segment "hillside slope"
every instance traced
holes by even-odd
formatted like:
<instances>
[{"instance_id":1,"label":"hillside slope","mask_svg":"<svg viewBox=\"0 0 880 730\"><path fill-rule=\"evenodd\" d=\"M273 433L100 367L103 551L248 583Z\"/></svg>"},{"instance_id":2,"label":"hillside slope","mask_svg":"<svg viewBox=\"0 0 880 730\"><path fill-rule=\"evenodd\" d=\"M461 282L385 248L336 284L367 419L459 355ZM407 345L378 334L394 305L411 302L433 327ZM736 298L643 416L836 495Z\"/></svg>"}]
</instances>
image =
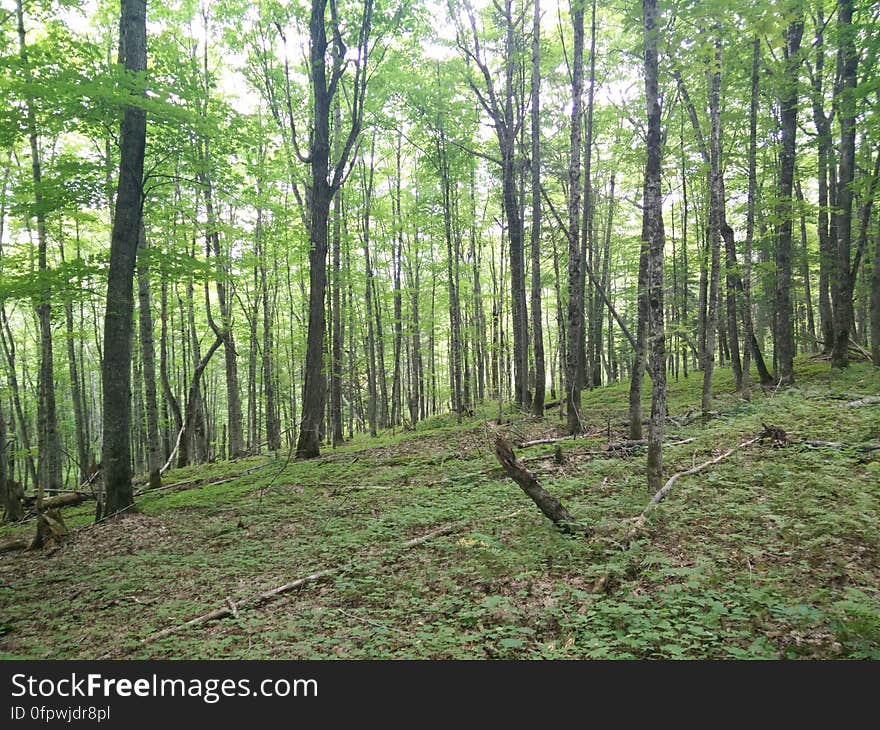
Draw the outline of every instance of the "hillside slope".
<instances>
[{"instance_id":1,"label":"hillside slope","mask_svg":"<svg viewBox=\"0 0 880 730\"><path fill-rule=\"evenodd\" d=\"M755 394L750 404L733 395L729 371L717 373L717 417L705 425L686 416L699 405L699 377L670 383L670 435L683 443L664 448L666 473L688 468L760 432L763 423L783 428L792 443L781 448L762 442L739 451L705 473L680 479L637 539L625 545L625 536L648 499L642 448L608 451L607 443L625 438L626 384L585 393L586 437L561 442L565 463L555 463L552 444L517 449L548 490L559 497L578 520L600 528L593 539L561 535L498 468L483 420L436 419L409 433L360 439L316 461L286 463L284 455L220 463L168 473L164 490L141 497L137 515L90 527L88 505L64 515L75 528L68 542L44 552L0 555L0 651L7 657L94 658L102 655L167 658L667 658L880 657L880 451L865 452L845 446L878 442L880 405L849 407L846 399L880 393L880 371L864 363L834 375L825 362L799 361L796 388ZM518 417L506 426L514 442L555 434L556 414L542 422ZM231 604L237 613L140 645L146 636ZM248 597L324 569L329 575L249 607ZM2 538L32 529L27 525L2 528ZM843 442L845 447L814 447L803 440Z\"/></svg>"}]
</instances>

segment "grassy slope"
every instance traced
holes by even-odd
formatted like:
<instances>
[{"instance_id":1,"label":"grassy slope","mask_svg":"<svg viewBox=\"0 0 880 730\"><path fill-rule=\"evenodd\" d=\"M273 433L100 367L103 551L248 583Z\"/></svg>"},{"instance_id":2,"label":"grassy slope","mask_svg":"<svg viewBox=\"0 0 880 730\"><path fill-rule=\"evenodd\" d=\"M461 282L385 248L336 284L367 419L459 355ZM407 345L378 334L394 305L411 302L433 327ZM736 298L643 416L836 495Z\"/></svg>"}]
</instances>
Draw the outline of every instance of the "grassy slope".
<instances>
[{"instance_id":1,"label":"grassy slope","mask_svg":"<svg viewBox=\"0 0 880 730\"><path fill-rule=\"evenodd\" d=\"M264 458L180 470L167 476L166 483L241 475L223 485L168 490L141 499L140 514L85 530L91 508L66 511L75 539L48 553L0 556L0 652L7 657L92 658L224 604L326 567L348 566L333 579L312 585L231 618L197 627L133 652L134 657L285 658L880 657L880 451L869 457L844 450L755 445L704 473L682 479L651 519L648 532L623 552L617 542L650 497L644 479L644 456L591 458L581 452L603 448L610 419L615 438L624 437L625 384L586 394L584 412L593 437L565 443L566 466L547 460L532 463L544 483L580 519L607 528L593 541L558 534L513 483L500 476L482 423L437 419L412 434L360 439L322 460L291 464ZM868 443L880 433L880 406L850 408L827 395L880 393L880 373L866 364L832 375L826 363L799 362L797 390L757 394L750 405L733 396L729 370L717 373L719 419L669 431L696 441L664 450L669 475L759 432L761 421L785 428L791 437ZM681 415L699 403L698 374L670 385L670 413ZM400 542L451 522L461 526L458 531L405 551ZM547 434L554 423L523 419L513 426L521 436ZM521 457L551 452L551 445L520 450ZM3 528L2 538L23 528Z\"/></svg>"}]
</instances>

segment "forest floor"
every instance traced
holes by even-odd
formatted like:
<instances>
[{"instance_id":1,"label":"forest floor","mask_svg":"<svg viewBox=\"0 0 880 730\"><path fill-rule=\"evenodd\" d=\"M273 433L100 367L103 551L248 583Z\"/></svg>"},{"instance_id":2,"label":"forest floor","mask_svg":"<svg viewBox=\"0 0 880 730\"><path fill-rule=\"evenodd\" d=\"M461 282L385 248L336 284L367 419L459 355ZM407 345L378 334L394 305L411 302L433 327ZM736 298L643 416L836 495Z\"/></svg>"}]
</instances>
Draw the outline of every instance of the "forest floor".
<instances>
[{"instance_id":1,"label":"forest floor","mask_svg":"<svg viewBox=\"0 0 880 730\"><path fill-rule=\"evenodd\" d=\"M632 522L652 496L646 486L644 448L606 451L608 441L626 438L626 383L584 393L585 436L561 442L565 464L547 458L528 461L546 489L558 496L578 520L601 528L595 538L562 535L499 468L486 424L490 411L459 425L452 416L430 420L411 432L359 438L317 460L285 463L285 455L216 463L165 474L166 489L139 498L137 513L91 527L92 505L65 510L72 537L53 549L0 555L0 656L36 658L234 658L685 658L880 657L880 452L799 444L806 439L861 444L878 442L880 405L848 407L847 399L880 393L880 370L863 363L833 374L825 361L799 359L794 388L755 392L750 404L734 394L729 370L716 373L716 416L708 423L669 424L670 439L693 441L664 448L665 474L688 468L760 433L763 423L784 428L792 443L781 448L764 441L739 450L707 471L680 479L637 538L626 544ZM325 568L330 575L228 616L140 645L151 634ZM701 373L670 383L670 414L681 423L698 408ZM506 426L513 442L556 434L558 414L543 420L516 417ZM554 444L516 449L520 459L550 455ZM32 524L0 529L0 538L31 532ZM409 547L405 541L430 533L433 538Z\"/></svg>"}]
</instances>

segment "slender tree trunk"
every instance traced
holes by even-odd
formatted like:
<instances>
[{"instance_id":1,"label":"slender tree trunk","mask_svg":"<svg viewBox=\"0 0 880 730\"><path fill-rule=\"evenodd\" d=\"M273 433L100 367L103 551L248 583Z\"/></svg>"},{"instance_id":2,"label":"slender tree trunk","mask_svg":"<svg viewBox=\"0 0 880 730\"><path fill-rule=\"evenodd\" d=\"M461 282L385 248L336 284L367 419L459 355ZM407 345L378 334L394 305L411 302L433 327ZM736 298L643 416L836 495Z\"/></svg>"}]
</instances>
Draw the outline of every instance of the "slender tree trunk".
<instances>
[{"instance_id":1,"label":"slender tree trunk","mask_svg":"<svg viewBox=\"0 0 880 730\"><path fill-rule=\"evenodd\" d=\"M506 25L505 62L505 88L503 108L495 110L495 126L501 152L503 205L506 219L511 281L511 307L513 344L514 401L518 407L529 409L531 397L528 387L528 320L525 289L525 266L523 225L517 183L519 164L516 154L516 130L519 125L519 118L514 109L514 103L519 104L514 88L516 57L514 42L514 24L512 0L506 0L505 9Z\"/></svg>"},{"instance_id":2,"label":"slender tree trunk","mask_svg":"<svg viewBox=\"0 0 880 730\"><path fill-rule=\"evenodd\" d=\"M652 381L652 406L648 439L647 460L648 485L651 490L659 489L662 484L662 443L666 414L666 383L665 334L663 304L663 262L664 234L661 191L662 169L661 114L658 85L657 16L657 0L643 0L645 86L647 110L647 156L645 178L645 211L648 245L648 304L650 364Z\"/></svg>"},{"instance_id":3,"label":"slender tree trunk","mask_svg":"<svg viewBox=\"0 0 880 730\"><path fill-rule=\"evenodd\" d=\"M872 361L875 366L880 366L880 221L878 221L875 235L873 263L872 269L871 304L870 316L871 328Z\"/></svg>"},{"instance_id":4,"label":"slender tree trunk","mask_svg":"<svg viewBox=\"0 0 880 730\"><path fill-rule=\"evenodd\" d=\"M614 216L615 172L610 176L607 221L602 258L602 270L601 275L602 287L611 301L612 297L610 290L610 267L611 239ZM594 368L592 379L594 386L601 386L602 359L603 315L603 303L600 295L596 291L594 314L596 318L594 347L595 351ZM610 368L611 363L609 356L608 367L608 383L612 380ZM609 307L609 338L613 313Z\"/></svg>"},{"instance_id":5,"label":"slender tree trunk","mask_svg":"<svg viewBox=\"0 0 880 730\"><path fill-rule=\"evenodd\" d=\"M368 177L364 163L363 181L364 185L364 198L363 231L362 236L365 266L365 297L367 333L367 370L368 392L368 416L370 435L374 437L377 435L377 371L373 309L373 270L370 252L370 221L373 179L373 169L371 165ZM371 146L371 158L374 145L374 140Z\"/></svg>"},{"instance_id":6,"label":"slender tree trunk","mask_svg":"<svg viewBox=\"0 0 880 730\"><path fill-rule=\"evenodd\" d=\"M531 57L531 191L531 318L535 367L535 386L532 401L532 415L543 416L546 378L543 338L541 293L542 288L541 275L541 192L540 169L541 165L540 90L541 81L540 68L540 0L535 0L534 6Z\"/></svg>"},{"instance_id":7,"label":"slender tree trunk","mask_svg":"<svg viewBox=\"0 0 880 730\"><path fill-rule=\"evenodd\" d=\"M594 133L594 114L596 47L596 1L592 0L591 6L589 69L585 125L582 214L581 243L581 259L579 289L579 298L586 310L579 334L578 355L578 375L581 388L593 386L592 380L587 380L592 373L592 362L588 362L587 343L587 330L591 335L594 323L592 297L586 294L587 270L594 270L593 251L594 206L592 183L592 153Z\"/></svg>"},{"instance_id":8,"label":"slender tree trunk","mask_svg":"<svg viewBox=\"0 0 880 730\"><path fill-rule=\"evenodd\" d=\"M781 131L782 141L780 158L779 217L780 222L777 252L777 290L776 295L777 333L777 345L780 382L790 384L794 381L793 370L794 346L791 316L792 236L792 196L796 146L798 91L796 82L800 61L798 56L803 30L803 19L799 18L789 23L785 39L785 85L780 102L781 110Z\"/></svg>"},{"instance_id":9,"label":"slender tree trunk","mask_svg":"<svg viewBox=\"0 0 880 730\"><path fill-rule=\"evenodd\" d=\"M575 0L572 7L572 17L574 33L572 72L572 107L570 127L570 154L568 176L569 180L568 223L569 252L568 271L568 326L566 367L567 409L567 423L570 433L579 433L582 429L580 415L582 381L579 371L580 340L583 336L584 314L581 281L581 258L579 234L580 229L581 157L582 152L581 137L581 127L583 80L584 10L582 0Z\"/></svg>"},{"instance_id":10,"label":"slender tree trunk","mask_svg":"<svg viewBox=\"0 0 880 730\"><path fill-rule=\"evenodd\" d=\"M453 239L451 185L447 145L441 117L440 135L437 144L437 149L440 166L443 206L444 237L446 244L446 264L449 295L450 376L451 404L452 409L460 418L462 406L462 392L460 354L461 333L458 270L456 258L456 249Z\"/></svg>"},{"instance_id":11,"label":"slender tree trunk","mask_svg":"<svg viewBox=\"0 0 880 730\"><path fill-rule=\"evenodd\" d=\"M636 344L633 354L632 368L630 376L629 403L629 436L631 440L640 440L642 436L642 411L641 402L642 386L646 363L646 340L648 332L648 320L649 316L648 299L649 273L649 233L647 216L643 213L643 220L639 262L637 290L637 311ZM645 207L648 202L645 196Z\"/></svg>"},{"instance_id":12,"label":"slender tree trunk","mask_svg":"<svg viewBox=\"0 0 880 730\"><path fill-rule=\"evenodd\" d=\"M403 226L401 207L401 151L402 135L398 134L396 149L396 171L394 204L393 208L396 212L395 231L392 254L393 285L394 301L393 305L394 311L394 341L391 410L391 427L398 426L402 418L401 399L401 366L403 337L402 288Z\"/></svg>"},{"instance_id":13,"label":"slender tree trunk","mask_svg":"<svg viewBox=\"0 0 880 730\"><path fill-rule=\"evenodd\" d=\"M839 69L841 69L839 171L837 176L836 215L837 250L836 273L833 290L834 337L831 358L832 368L846 368L849 363L849 341L853 324L853 305L854 273L850 269L852 233L853 182L855 169L856 105L855 93L858 56L855 46L855 30L852 23L854 0L838 0Z\"/></svg>"},{"instance_id":14,"label":"slender tree trunk","mask_svg":"<svg viewBox=\"0 0 880 730\"><path fill-rule=\"evenodd\" d=\"M820 259L819 292L820 325L822 334L822 350L830 354L834 336L834 325L830 289L833 276L835 254L829 228L829 160L831 156L831 118L825 114L823 106L823 82L825 58L824 41L825 18L821 4L817 9L815 47L815 70L811 80L812 92L812 112L817 134L816 141L817 145L818 219L817 223Z\"/></svg>"},{"instance_id":15,"label":"slender tree trunk","mask_svg":"<svg viewBox=\"0 0 880 730\"><path fill-rule=\"evenodd\" d=\"M102 365L103 415L103 437L102 458L106 501L101 512L106 516L127 508L133 503L131 476L131 377L130 370L132 343L133 281L142 214L143 196L142 192L146 125L146 112L135 106L127 106L123 114L120 143L121 159L111 243L104 331L104 356ZM120 27L120 53L127 72L142 73L146 71L146 0L123 0Z\"/></svg>"},{"instance_id":16,"label":"slender tree trunk","mask_svg":"<svg viewBox=\"0 0 880 730\"><path fill-rule=\"evenodd\" d=\"M171 384L169 372L168 331L167 279L163 271L161 281L160 318L160 376L165 402L171 411L175 436L183 428L183 419L179 401L175 395ZM166 457L171 455L169 450Z\"/></svg>"},{"instance_id":17,"label":"slender tree trunk","mask_svg":"<svg viewBox=\"0 0 880 730\"><path fill-rule=\"evenodd\" d=\"M162 460L159 435L159 415L156 384L154 336L151 306L149 268L149 255L144 224L142 219L139 229L137 272L139 308L139 329L141 356L143 366L144 392L146 416L147 464L151 489L161 486L160 470L162 466Z\"/></svg>"},{"instance_id":18,"label":"slender tree trunk","mask_svg":"<svg viewBox=\"0 0 880 730\"><path fill-rule=\"evenodd\" d=\"M356 65L351 98L351 128L338 158L330 165L330 109L334 94L339 92L339 84L347 50L342 41L335 3L331 3L333 46L330 79L327 75L327 58L328 44L325 19L327 0L312 0L309 30L312 101L311 142L308 159L311 170L311 180L309 194L309 295L307 343L302 394L302 416L296 450L297 459L314 458L320 454L321 428L324 412L326 384L323 367L324 358L326 273L328 236L327 227L331 202L343 181L350 153L360 132L362 116L373 2L366 0L363 7L357 49L361 62Z\"/></svg>"},{"instance_id":19,"label":"slender tree trunk","mask_svg":"<svg viewBox=\"0 0 880 730\"><path fill-rule=\"evenodd\" d=\"M85 411L75 343L73 304L69 299L64 302L66 335L66 344L73 410L77 444L78 476L80 482L84 481L89 475L90 460L89 456L88 441L85 430ZM64 250L61 236L59 231L59 252L64 263ZM78 238L79 234L78 220L75 224Z\"/></svg>"},{"instance_id":20,"label":"slender tree trunk","mask_svg":"<svg viewBox=\"0 0 880 730\"><path fill-rule=\"evenodd\" d=\"M342 197L341 193L335 196L333 204L332 269L332 338L330 392L330 415L332 444L335 448L344 442L342 401L343 343L344 339L343 322L341 307L341 243ZM338 98L334 106L334 125L336 154L337 158L341 152L341 112Z\"/></svg>"},{"instance_id":21,"label":"slender tree trunk","mask_svg":"<svg viewBox=\"0 0 880 730\"><path fill-rule=\"evenodd\" d=\"M51 292L48 285L43 282L36 307L40 334L40 359L38 396L38 501L41 501L45 490L52 494L62 487L61 441L58 433L51 325ZM34 100L29 91L26 106L26 126L29 138L35 214L37 221L38 251L38 270L42 275L48 270L47 251L47 234L43 198L40 150ZM19 53L27 82L32 78L27 50L22 0L17 0L16 9L17 13L19 44Z\"/></svg>"},{"instance_id":22,"label":"slender tree trunk","mask_svg":"<svg viewBox=\"0 0 880 730\"><path fill-rule=\"evenodd\" d=\"M265 402L264 416L265 420L267 448L274 453L281 449L281 430L274 375L273 360L274 354L274 312L273 299L270 295L267 268L268 268L262 221L262 210L258 210L257 227L255 233L257 245L260 280L260 294L262 305L262 348L261 367L263 391Z\"/></svg>"},{"instance_id":23,"label":"slender tree trunk","mask_svg":"<svg viewBox=\"0 0 880 730\"><path fill-rule=\"evenodd\" d=\"M814 351L817 349L817 335L815 327L808 251L807 242L807 235L806 214L804 208L805 202L799 179L795 184L796 195L799 206L799 210L801 245L800 266L803 281L806 322L806 327L810 342L810 349Z\"/></svg>"},{"instance_id":24,"label":"slender tree trunk","mask_svg":"<svg viewBox=\"0 0 880 730\"><path fill-rule=\"evenodd\" d=\"M709 103L711 122L710 145L709 155L710 161L710 195L709 228L710 254L711 258L707 302L706 333L705 344L702 355L703 363L703 380L701 406L703 417L707 416L712 409L712 383L715 361L715 337L718 323L721 231L722 220L721 207L723 203L723 188L721 164L720 117L721 54L719 41L716 41L713 71L710 78Z\"/></svg>"}]
</instances>

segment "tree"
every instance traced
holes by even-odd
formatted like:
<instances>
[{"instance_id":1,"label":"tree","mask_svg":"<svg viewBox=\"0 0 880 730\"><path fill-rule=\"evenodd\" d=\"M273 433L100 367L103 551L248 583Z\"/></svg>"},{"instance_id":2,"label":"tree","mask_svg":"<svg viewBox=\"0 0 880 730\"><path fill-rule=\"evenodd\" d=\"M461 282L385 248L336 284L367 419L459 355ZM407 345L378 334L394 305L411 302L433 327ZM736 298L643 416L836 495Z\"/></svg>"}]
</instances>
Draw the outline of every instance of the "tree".
<instances>
[{"instance_id":1,"label":"tree","mask_svg":"<svg viewBox=\"0 0 880 730\"><path fill-rule=\"evenodd\" d=\"M308 326L305 374L302 392L303 409L296 452L298 458L312 458L319 455L325 398L323 363L325 324L327 229L331 201L343 183L353 147L360 133L367 82L367 66L373 6L372 0L365 1L357 35L357 58L351 98L349 131L341 153L330 165L330 109L346 67L346 48L343 42L335 0L331 0L331 20L333 41L331 53L332 64L328 78L326 59L328 44L326 22L327 0L312 0L309 26L312 103L312 131L308 156L301 159L311 167L311 180L309 194L309 293Z\"/></svg>"},{"instance_id":2,"label":"tree","mask_svg":"<svg viewBox=\"0 0 880 730\"><path fill-rule=\"evenodd\" d=\"M836 218L836 249L837 257L833 290L834 336L831 357L831 363L833 368L845 368L848 364L849 343L853 320L852 300L855 271L851 271L853 186L855 169L856 120L857 107L854 95L858 62L858 55L855 49L855 31L852 24L853 12L853 0L838 0L838 26L839 42L838 65L841 75L840 114L839 170L837 175Z\"/></svg>"},{"instance_id":3,"label":"tree","mask_svg":"<svg viewBox=\"0 0 880 730\"><path fill-rule=\"evenodd\" d=\"M541 159L540 95L541 72L540 67L540 0L535 0L533 12L531 74L531 227L530 235L531 251L531 316L535 369L535 387L532 402L532 414L538 416L543 416L544 408L546 375L543 336L541 296L542 283L541 272Z\"/></svg>"},{"instance_id":4,"label":"tree","mask_svg":"<svg viewBox=\"0 0 880 730\"><path fill-rule=\"evenodd\" d=\"M797 81L799 65L798 56L803 30L803 17L797 17L789 23L785 35L785 68L780 101L781 115L781 132L780 171L778 201L779 228L776 258L776 311L777 321L776 344L778 355L780 383L787 384L793 383L793 361L795 350L791 313L792 243L792 199L795 159L798 105L798 86Z\"/></svg>"},{"instance_id":5,"label":"tree","mask_svg":"<svg viewBox=\"0 0 880 730\"><path fill-rule=\"evenodd\" d=\"M38 443L39 465L38 477L39 501L46 490L51 494L60 489L62 480L61 445L58 430L55 394L54 360L51 327L52 314L51 305L51 292L44 284L38 294L36 306L40 332L40 358L38 412ZM38 270L44 277L48 269L48 247L41 156L34 97L29 93L26 102L26 122L30 148L34 211L37 222L38 252ZM23 0L17 0L16 7L19 42L19 55L27 80L32 82L33 78L28 57L24 19Z\"/></svg>"},{"instance_id":6,"label":"tree","mask_svg":"<svg viewBox=\"0 0 880 730\"><path fill-rule=\"evenodd\" d=\"M580 417L581 394L580 357L580 341L583 336L584 320L584 305L581 282L581 256L579 234L580 229L581 143L581 127L583 80L584 9L582 0L574 0L572 4L572 18L574 34L571 91L573 102L571 111L568 179L569 189L568 212L568 236L569 250L568 273L568 326L566 371L567 401L567 423L570 433L579 433L582 429Z\"/></svg>"},{"instance_id":7,"label":"tree","mask_svg":"<svg viewBox=\"0 0 880 730\"><path fill-rule=\"evenodd\" d=\"M657 23L658 11L656 0L643 0L644 62L647 117L647 135L645 177L645 230L647 234L647 284L648 332L652 386L652 405L648 443L647 463L648 483L651 490L659 490L662 483L662 443L666 412L666 361L664 316L663 275L664 233L661 189L662 175L661 111L658 87L658 63L657 36L659 31Z\"/></svg>"},{"instance_id":8,"label":"tree","mask_svg":"<svg viewBox=\"0 0 880 730\"><path fill-rule=\"evenodd\" d=\"M111 515L128 508L133 502L131 463L131 373L133 297L133 281L138 244L142 221L144 155L146 138L146 111L133 100L123 111L120 136L120 168L112 233L104 326L104 356L101 369L103 397L103 436L102 457L105 491L103 515ZM146 70L146 0L122 0L120 26L120 57L126 71L132 74L143 74Z\"/></svg>"},{"instance_id":9,"label":"tree","mask_svg":"<svg viewBox=\"0 0 880 730\"><path fill-rule=\"evenodd\" d=\"M518 180L521 162L517 153L517 138L524 121L524 103L517 97L515 83L519 74L517 37L520 33L525 15L521 12L515 13L512 0L505 0L505 4L496 6L504 21L503 68L503 85L498 89L483 51L473 11L468 3L464 3L470 27L470 40L465 43L463 30L459 27L457 34L457 45L469 62L476 66L480 77L479 83L469 74L468 83L479 102L492 121L501 157L502 198L510 263L514 377L514 401L517 406L527 409L531 406L531 394L528 388L528 321L525 288L524 230Z\"/></svg>"}]
</instances>

